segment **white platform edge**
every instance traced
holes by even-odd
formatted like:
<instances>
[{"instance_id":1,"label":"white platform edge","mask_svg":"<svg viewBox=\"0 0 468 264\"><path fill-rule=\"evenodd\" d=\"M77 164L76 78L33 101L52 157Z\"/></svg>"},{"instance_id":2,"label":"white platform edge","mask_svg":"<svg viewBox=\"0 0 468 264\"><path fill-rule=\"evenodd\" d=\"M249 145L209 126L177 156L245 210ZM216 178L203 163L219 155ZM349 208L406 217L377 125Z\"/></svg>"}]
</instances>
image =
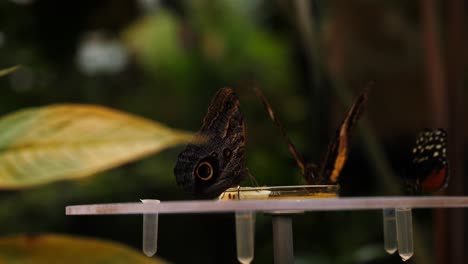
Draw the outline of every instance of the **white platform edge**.
<instances>
[{"instance_id":1,"label":"white platform edge","mask_svg":"<svg viewBox=\"0 0 468 264\"><path fill-rule=\"evenodd\" d=\"M106 215L129 214L145 214L149 213L170 214L195 213L224 213L249 210L256 211L287 211L291 210L314 211L368 210L373 210L387 208L461 208L468 207L468 196L446 196L414 197L365 197L343 198L324 198L293 200L250 200L228 201L213 200L199 201L162 201L158 204L128 203L93 204L87 205L74 205L66 207L66 215Z\"/></svg>"}]
</instances>

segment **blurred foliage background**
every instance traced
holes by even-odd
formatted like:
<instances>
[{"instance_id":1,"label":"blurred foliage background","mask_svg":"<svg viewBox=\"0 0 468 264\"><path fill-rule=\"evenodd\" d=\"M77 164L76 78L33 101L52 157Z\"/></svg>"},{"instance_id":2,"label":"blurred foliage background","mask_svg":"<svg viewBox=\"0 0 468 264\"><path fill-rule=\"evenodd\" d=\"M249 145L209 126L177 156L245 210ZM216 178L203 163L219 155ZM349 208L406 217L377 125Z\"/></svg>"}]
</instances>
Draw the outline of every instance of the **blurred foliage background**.
<instances>
[{"instance_id":1,"label":"blurred foliage background","mask_svg":"<svg viewBox=\"0 0 468 264\"><path fill-rule=\"evenodd\" d=\"M371 93L365 119L355 137L348 161L340 178L343 196L397 195L402 193L403 176L409 165L410 151L416 134L426 127L441 126L449 129L449 137L456 139L457 174L463 171L466 122L458 122L453 113L463 116L463 108L457 108L465 99L467 51L461 43L466 43L466 6L441 1L295 1L229 0L207 1L120 0L108 1L9 0L0 2L0 68L21 64L21 69L1 79L0 113L4 114L27 107L67 102L100 104L162 122L171 127L194 131L198 130L212 96L220 87L229 86L235 89L240 99L247 127L247 167L261 185L301 184L300 173L285 144L252 89L256 85L260 86L273 105L293 142L310 159L318 162L332 135L344 116L352 96L361 91L369 80L376 80L376 86ZM141 245L141 216L121 216L65 217L64 206L75 204L138 201L141 197L165 200L193 199L176 186L173 170L180 146L84 180L60 182L18 191L1 191L0 196L1 235L25 233L63 233L118 241L138 249ZM400 257L386 255L383 248L381 211L308 213L294 218L294 244L297 263L395 263ZM233 215L165 215L160 217L159 256L173 263L235 263ZM451 263L461 256L451 248L456 244L463 249L465 226L463 215L452 216L450 211L415 210L414 215L417 231L414 263ZM272 263L271 223L268 216L258 215L257 223L255 263ZM449 190L449 194L464 194L465 183L455 174L456 188ZM459 233L463 240L455 240L453 233ZM448 229L448 220L458 224ZM462 250L460 264L466 256Z\"/></svg>"}]
</instances>

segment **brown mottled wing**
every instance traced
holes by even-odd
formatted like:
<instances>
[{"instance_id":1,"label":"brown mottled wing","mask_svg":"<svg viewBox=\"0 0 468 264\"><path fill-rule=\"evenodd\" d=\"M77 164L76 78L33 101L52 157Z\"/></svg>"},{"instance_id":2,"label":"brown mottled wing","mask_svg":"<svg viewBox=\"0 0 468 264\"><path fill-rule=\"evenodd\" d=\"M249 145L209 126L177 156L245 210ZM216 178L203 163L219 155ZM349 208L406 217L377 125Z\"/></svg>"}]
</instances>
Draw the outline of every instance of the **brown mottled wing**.
<instances>
[{"instance_id":1,"label":"brown mottled wing","mask_svg":"<svg viewBox=\"0 0 468 264\"><path fill-rule=\"evenodd\" d=\"M327 183L336 183L347 159L351 134L364 109L367 102L368 94L374 83L370 82L362 92L355 100L348 113L337 131L334 139L330 142L324 160L321 162L319 171L320 171L319 177L321 177L320 182Z\"/></svg>"},{"instance_id":2,"label":"brown mottled wing","mask_svg":"<svg viewBox=\"0 0 468 264\"><path fill-rule=\"evenodd\" d=\"M257 95L262 101L267 110L270 117L276 126L277 126L281 133L285 141L288 146L289 150L293 156L296 161L297 165L300 167L302 175L304 175L305 167L305 163L288 137L283 126L279 120L276 116L271 106L266 98L258 87L254 89Z\"/></svg>"},{"instance_id":3,"label":"brown mottled wing","mask_svg":"<svg viewBox=\"0 0 468 264\"><path fill-rule=\"evenodd\" d=\"M202 126L200 130L201 133L213 134L226 136L226 134L229 124L229 120L234 117L237 111L241 115L239 108L240 104L238 99L235 95L234 91L230 88L221 88L215 95L212 100L208 109L207 113L204 118Z\"/></svg>"},{"instance_id":4,"label":"brown mottled wing","mask_svg":"<svg viewBox=\"0 0 468 264\"><path fill-rule=\"evenodd\" d=\"M222 88L215 95L209 107L198 135L204 139L204 142L200 144L188 144L185 150L179 154L177 162L174 171L178 185L182 186L185 190L194 194L206 197L215 197L230 187L237 186L246 174L245 161L245 129L243 117L240 108L240 103L231 88ZM201 163L209 163L214 175L207 180L203 180L196 176L196 170Z\"/></svg>"}]
</instances>

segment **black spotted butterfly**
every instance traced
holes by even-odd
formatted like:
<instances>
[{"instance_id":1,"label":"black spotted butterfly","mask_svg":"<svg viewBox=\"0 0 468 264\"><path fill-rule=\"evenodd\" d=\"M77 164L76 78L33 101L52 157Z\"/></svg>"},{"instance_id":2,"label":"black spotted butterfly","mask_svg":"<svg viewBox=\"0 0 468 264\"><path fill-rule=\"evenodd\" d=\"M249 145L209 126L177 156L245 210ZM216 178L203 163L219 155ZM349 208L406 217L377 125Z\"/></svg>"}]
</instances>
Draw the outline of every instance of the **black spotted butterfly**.
<instances>
[{"instance_id":1,"label":"black spotted butterfly","mask_svg":"<svg viewBox=\"0 0 468 264\"><path fill-rule=\"evenodd\" d=\"M349 145L352 131L360 117L366 105L369 91L373 85L371 81L356 99L341 124L336 133L336 135L329 144L323 160L319 165L310 162L306 162L299 154L294 146L287 136L284 128L276 116L271 106L259 88L254 88L257 94L263 102L268 112L270 117L279 129L288 146L290 151L301 170L301 174L307 183L312 185L327 184L336 184L339 176L346 162L349 149Z\"/></svg>"},{"instance_id":2,"label":"black spotted butterfly","mask_svg":"<svg viewBox=\"0 0 468 264\"><path fill-rule=\"evenodd\" d=\"M447 152L447 132L442 129L431 130L427 129L426 130L418 134L415 145L412 150L412 165L411 174L408 176L409 180L408 185L409 191L413 193L430 192L437 192L446 188L449 180Z\"/></svg>"}]
</instances>

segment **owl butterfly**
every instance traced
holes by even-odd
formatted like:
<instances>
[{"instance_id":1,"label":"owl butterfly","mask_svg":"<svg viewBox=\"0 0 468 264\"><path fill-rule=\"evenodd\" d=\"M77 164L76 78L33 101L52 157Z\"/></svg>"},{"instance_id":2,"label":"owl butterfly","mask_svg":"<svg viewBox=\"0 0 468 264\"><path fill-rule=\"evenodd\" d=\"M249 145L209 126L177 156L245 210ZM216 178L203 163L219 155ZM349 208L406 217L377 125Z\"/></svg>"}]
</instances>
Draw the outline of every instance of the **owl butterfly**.
<instances>
[{"instance_id":1,"label":"owl butterfly","mask_svg":"<svg viewBox=\"0 0 468 264\"><path fill-rule=\"evenodd\" d=\"M443 190L448 184L449 175L448 171L447 148L447 134L445 130L441 129L430 130L426 129L426 130L418 134L415 145L412 150L412 166L411 175L408 175L409 179L408 186L410 192L414 194L425 192L437 192Z\"/></svg>"},{"instance_id":2,"label":"owl butterfly","mask_svg":"<svg viewBox=\"0 0 468 264\"><path fill-rule=\"evenodd\" d=\"M187 191L193 194L211 198L217 196L230 187L237 186L246 174L247 172L245 165L245 127L239 101L231 88L222 88L217 92L212 101L204 118L202 127L197 134L197 138L202 138L202 143L192 143L187 145L184 151L179 154L174 171L177 183Z\"/></svg>"},{"instance_id":3,"label":"owl butterfly","mask_svg":"<svg viewBox=\"0 0 468 264\"><path fill-rule=\"evenodd\" d=\"M268 111L270 117L279 129L288 146L289 150L293 156L301 170L301 174L307 183L312 185L327 184L336 184L340 173L343 168L346 161L349 149L350 139L350 135L362 113L367 102L368 95L369 91L373 85L371 81L367 86L355 100L345 118L342 122L334 137L329 144L328 148L320 165L317 165L310 162L306 162L299 154L294 146L287 136L284 128L276 116L271 106L266 98L258 88L254 89L259 97L260 97Z\"/></svg>"}]
</instances>

